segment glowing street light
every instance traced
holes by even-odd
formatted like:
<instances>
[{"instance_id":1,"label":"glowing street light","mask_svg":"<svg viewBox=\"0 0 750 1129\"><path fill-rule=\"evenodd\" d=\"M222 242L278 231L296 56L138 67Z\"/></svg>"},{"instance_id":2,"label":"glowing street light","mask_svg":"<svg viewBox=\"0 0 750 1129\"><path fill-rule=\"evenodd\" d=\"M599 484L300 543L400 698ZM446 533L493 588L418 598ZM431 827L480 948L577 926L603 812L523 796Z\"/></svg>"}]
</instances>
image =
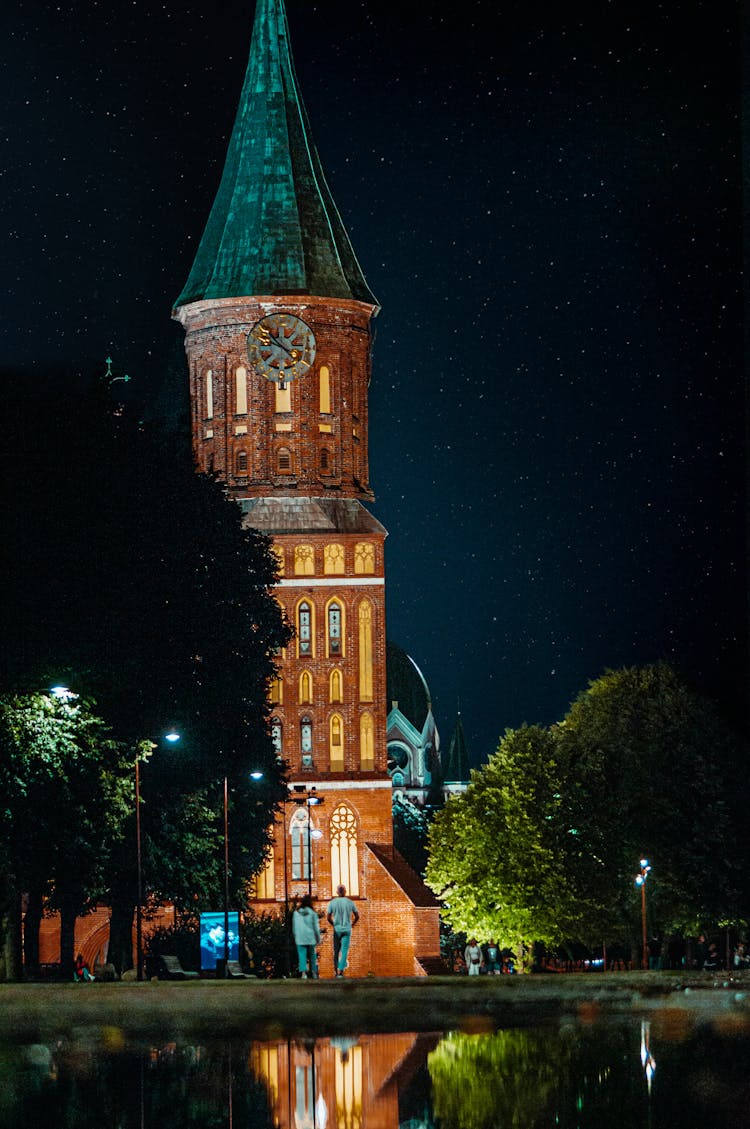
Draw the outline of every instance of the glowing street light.
<instances>
[{"instance_id":1,"label":"glowing street light","mask_svg":"<svg viewBox=\"0 0 750 1129\"><path fill-rule=\"evenodd\" d=\"M158 744L149 739L144 739L136 743L135 772L136 847L137 861L137 891L136 914L136 958L137 980L142 982L143 978L142 912L143 893L142 870L142 846L140 804L140 759L147 760ZM164 740L174 743L180 740L180 734L172 730L164 735Z\"/></svg>"},{"instance_id":2,"label":"glowing street light","mask_svg":"<svg viewBox=\"0 0 750 1129\"><path fill-rule=\"evenodd\" d=\"M646 910L646 882L651 870L651 866L647 858L640 858L640 870L635 879L635 885L640 887L641 893L642 940L642 957L641 966L644 971L648 969L647 919Z\"/></svg>"}]
</instances>

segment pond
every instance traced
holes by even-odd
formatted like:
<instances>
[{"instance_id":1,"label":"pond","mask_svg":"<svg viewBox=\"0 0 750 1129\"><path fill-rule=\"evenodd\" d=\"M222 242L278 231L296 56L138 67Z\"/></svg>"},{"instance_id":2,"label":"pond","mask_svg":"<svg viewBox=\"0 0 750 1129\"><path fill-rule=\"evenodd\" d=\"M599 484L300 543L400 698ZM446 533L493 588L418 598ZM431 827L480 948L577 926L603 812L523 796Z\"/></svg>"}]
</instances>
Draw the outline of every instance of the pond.
<instances>
[{"instance_id":1,"label":"pond","mask_svg":"<svg viewBox=\"0 0 750 1129\"><path fill-rule=\"evenodd\" d=\"M750 1125L750 1033L746 1024L730 1017L698 1024L685 1013L667 1008L648 1019L568 1020L533 1028L454 1032L377 1034L255 1041L206 1040L201 1045L176 1039L128 1045L118 1028L100 1028L44 1043L3 1046L0 1052L0 1126L39 1129L220 1129L327 1129L546 1129L551 1126L566 1129L733 1129Z\"/></svg>"}]
</instances>

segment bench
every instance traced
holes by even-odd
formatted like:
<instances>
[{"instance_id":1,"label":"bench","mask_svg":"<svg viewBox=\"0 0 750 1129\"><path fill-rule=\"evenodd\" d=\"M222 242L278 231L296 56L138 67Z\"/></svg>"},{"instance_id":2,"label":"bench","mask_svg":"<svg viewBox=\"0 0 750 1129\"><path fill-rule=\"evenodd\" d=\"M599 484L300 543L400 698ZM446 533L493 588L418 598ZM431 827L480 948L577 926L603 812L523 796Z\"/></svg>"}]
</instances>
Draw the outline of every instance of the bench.
<instances>
[{"instance_id":1,"label":"bench","mask_svg":"<svg viewBox=\"0 0 750 1129\"><path fill-rule=\"evenodd\" d=\"M158 979L175 980L195 979L199 978L199 973L195 971L184 970L179 959L179 958L173 955L161 955L158 958L157 973Z\"/></svg>"},{"instance_id":2,"label":"bench","mask_svg":"<svg viewBox=\"0 0 750 1129\"><path fill-rule=\"evenodd\" d=\"M247 978L255 978L243 971L240 962L237 960L228 960L226 963L226 976L228 979Z\"/></svg>"}]
</instances>

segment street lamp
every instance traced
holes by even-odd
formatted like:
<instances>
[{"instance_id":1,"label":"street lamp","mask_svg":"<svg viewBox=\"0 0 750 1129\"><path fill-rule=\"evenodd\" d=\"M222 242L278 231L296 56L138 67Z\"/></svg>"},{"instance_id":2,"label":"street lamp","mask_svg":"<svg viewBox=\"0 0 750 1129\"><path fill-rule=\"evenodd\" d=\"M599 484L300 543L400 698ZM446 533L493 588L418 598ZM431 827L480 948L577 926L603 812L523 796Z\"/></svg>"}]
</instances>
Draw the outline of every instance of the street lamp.
<instances>
[{"instance_id":1,"label":"street lamp","mask_svg":"<svg viewBox=\"0 0 750 1129\"><path fill-rule=\"evenodd\" d=\"M229 941L229 847L228 822L228 777L226 772L223 779L223 837L224 859L224 896L223 900L224 918L224 977L228 979ZM254 770L249 773L249 779L257 782L263 779L264 773L259 770Z\"/></svg>"},{"instance_id":2,"label":"street lamp","mask_svg":"<svg viewBox=\"0 0 750 1129\"><path fill-rule=\"evenodd\" d=\"M136 743L135 771L135 798L136 832L137 877L136 926L136 964L138 981L143 981L142 913L143 892L142 873L142 847L140 801L140 760L147 760L153 751L157 747L157 743L147 738ZM164 735L164 739L172 744L180 740L180 735L173 730Z\"/></svg>"},{"instance_id":3,"label":"street lamp","mask_svg":"<svg viewBox=\"0 0 750 1129\"><path fill-rule=\"evenodd\" d=\"M641 893L642 940L642 959L641 966L644 971L648 969L647 919L646 908L646 882L651 869L648 859L640 858L640 870L635 879L636 886L640 887Z\"/></svg>"}]
</instances>

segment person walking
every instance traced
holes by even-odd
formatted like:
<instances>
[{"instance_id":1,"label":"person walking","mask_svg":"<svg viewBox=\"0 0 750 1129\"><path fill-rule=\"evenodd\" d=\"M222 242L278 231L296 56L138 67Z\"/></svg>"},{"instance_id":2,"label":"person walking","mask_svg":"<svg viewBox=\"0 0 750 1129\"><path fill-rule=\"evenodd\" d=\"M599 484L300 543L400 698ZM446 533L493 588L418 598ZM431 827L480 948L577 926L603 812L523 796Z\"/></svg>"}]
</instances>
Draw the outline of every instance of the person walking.
<instances>
[{"instance_id":1,"label":"person walking","mask_svg":"<svg viewBox=\"0 0 750 1129\"><path fill-rule=\"evenodd\" d=\"M359 919L359 914L353 901L346 896L346 889L345 885L338 885L337 894L329 903L327 909L327 922L333 926L334 966L336 978L343 977L347 965L352 929Z\"/></svg>"},{"instance_id":2,"label":"person walking","mask_svg":"<svg viewBox=\"0 0 750 1129\"><path fill-rule=\"evenodd\" d=\"M317 945L320 943L321 937L318 915L314 908L312 898L308 895L304 895L301 900L299 906L293 913L293 933L298 955L298 967L302 979L307 979L309 966L309 978L318 979Z\"/></svg>"}]
</instances>

